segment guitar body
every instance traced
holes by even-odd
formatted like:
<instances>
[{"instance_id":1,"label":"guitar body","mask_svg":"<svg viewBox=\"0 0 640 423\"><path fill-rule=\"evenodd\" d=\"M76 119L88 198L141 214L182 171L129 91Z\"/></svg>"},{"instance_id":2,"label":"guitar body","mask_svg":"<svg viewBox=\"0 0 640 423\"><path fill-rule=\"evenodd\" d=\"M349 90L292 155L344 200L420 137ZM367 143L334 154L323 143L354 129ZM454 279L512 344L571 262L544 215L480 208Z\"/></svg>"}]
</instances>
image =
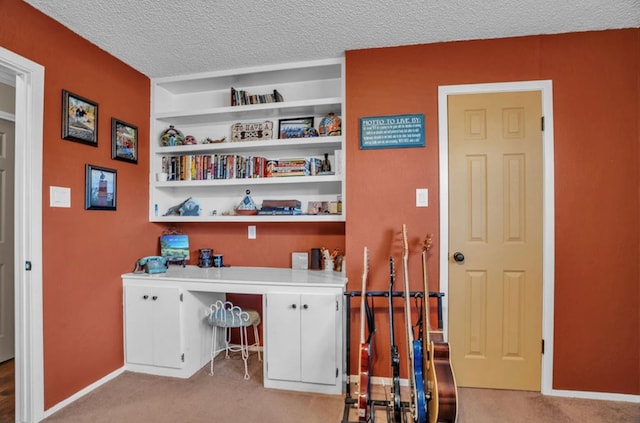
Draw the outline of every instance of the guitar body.
<instances>
[{"instance_id":1,"label":"guitar body","mask_svg":"<svg viewBox=\"0 0 640 423\"><path fill-rule=\"evenodd\" d=\"M359 422L367 422L369 419L369 407L370 379L371 349L371 344L366 343L360 344L359 353L360 364L359 375L358 413Z\"/></svg>"},{"instance_id":2,"label":"guitar body","mask_svg":"<svg viewBox=\"0 0 640 423\"><path fill-rule=\"evenodd\" d=\"M431 243L431 238L429 234L424 242L423 257L422 256L425 306L423 312L423 320L426 329L423 341L423 347L427 352L423 358L423 367L425 371L425 385L429 394L428 407L428 423L455 423L457 418L457 387L450 359L449 345L445 342L442 331L431 331L429 327L429 308L428 304L429 298L428 281L427 258Z\"/></svg>"},{"instance_id":3,"label":"guitar body","mask_svg":"<svg viewBox=\"0 0 640 423\"><path fill-rule=\"evenodd\" d=\"M416 417L415 422L420 423L427 423L427 408L424 382L423 367L423 359L422 344L420 340L415 340L412 342L414 358L414 368L416 396Z\"/></svg>"},{"instance_id":4,"label":"guitar body","mask_svg":"<svg viewBox=\"0 0 640 423\"><path fill-rule=\"evenodd\" d=\"M435 389L432 391L437 393L435 398L432 397L432 401L438 410L432 414L433 418L430 418L430 423L444 422L449 423L454 423L457 418L457 389L454 375L451 366L449 345L445 342L432 342L433 358L432 362L435 375Z\"/></svg>"},{"instance_id":5,"label":"guitar body","mask_svg":"<svg viewBox=\"0 0 640 423\"><path fill-rule=\"evenodd\" d=\"M402 423L402 409L400 391L400 359L398 351L396 346L394 345L392 349L392 355L391 359L392 363L392 385L393 389L392 396L392 407L393 423Z\"/></svg>"}]
</instances>

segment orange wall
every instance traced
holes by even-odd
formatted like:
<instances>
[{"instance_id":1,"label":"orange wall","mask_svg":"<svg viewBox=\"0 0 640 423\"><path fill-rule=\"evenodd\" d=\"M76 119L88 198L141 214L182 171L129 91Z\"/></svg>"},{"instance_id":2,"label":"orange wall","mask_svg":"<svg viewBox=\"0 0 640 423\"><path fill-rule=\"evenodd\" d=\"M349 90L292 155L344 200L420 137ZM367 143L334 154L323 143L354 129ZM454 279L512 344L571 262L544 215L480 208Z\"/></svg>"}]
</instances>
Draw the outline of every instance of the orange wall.
<instances>
[{"instance_id":1,"label":"orange wall","mask_svg":"<svg viewBox=\"0 0 640 423\"><path fill-rule=\"evenodd\" d=\"M45 72L43 144L43 292L45 408L49 408L123 365L122 292L120 274L132 269L135 259L156 246L157 240L148 236L150 225L147 221L148 189L148 141L140 144L138 165L111 159L111 118L115 117L138 126L140 141L149 138L150 90L149 79L42 14L22 1L4 0L0 4L0 45L44 66ZM99 103L98 148L61 139L61 92L63 88ZM85 163L117 169L117 211L84 211ZM71 188L71 208L49 208L49 189L51 185Z\"/></svg>"},{"instance_id":2,"label":"orange wall","mask_svg":"<svg viewBox=\"0 0 640 423\"><path fill-rule=\"evenodd\" d=\"M346 52L347 120L347 249L350 259L348 288L359 291L360 260L354 259L366 244L371 254L370 289L385 290L388 285L388 258L391 253L401 265L400 233L403 222L409 227L412 290L420 287L420 242L428 231L435 234L430 262L432 289L437 288L440 239L448 234L439 232L437 89L441 85L552 79L553 83L555 134L555 339L553 388L559 389L640 394L640 327L638 311L640 307L639 238L639 107L640 29L622 30L421 45L351 51ZM391 114L425 113L427 146L420 148L372 150L359 150L359 117ZM374 376L389 376L389 336L383 320L389 319L384 300L380 305ZM415 188L429 188L429 208L415 208ZM404 355L402 315L397 315L396 342ZM357 335L351 342L352 352L357 346Z\"/></svg>"},{"instance_id":3,"label":"orange wall","mask_svg":"<svg viewBox=\"0 0 640 423\"><path fill-rule=\"evenodd\" d=\"M150 82L148 78L83 39L22 1L1 0L0 7L3 23L0 27L0 46L45 66L43 196L43 242L44 374L45 409L53 406L123 365L122 274L132 270L137 257L159 253L159 235L171 226L148 223L148 201ZM321 224L257 224L257 240L247 240L247 224L184 224L177 227L190 235L193 264L197 264L198 248L214 248L215 253L224 254L225 264L290 267L292 251L308 251L316 246L345 250L344 223ZM99 106L98 148L64 140L61 136L61 92L62 88L97 102ZM86 163L117 169L117 211L84 211L84 167ZM115 117L138 126L140 146L138 165L111 160L110 117ZM50 185L72 188L71 208L48 208ZM232 301L261 310L261 298L254 296L229 296ZM238 202L245 193L239 191Z\"/></svg>"},{"instance_id":4,"label":"orange wall","mask_svg":"<svg viewBox=\"0 0 640 423\"><path fill-rule=\"evenodd\" d=\"M413 252L426 231L435 232L438 226L437 85L537 79L554 79L556 134L556 226L559 236L556 240L556 327L555 388L640 393L638 259L638 160L638 30L439 44L347 52L348 142L348 224L257 224L257 240L248 240L245 224L184 224L177 227L190 235L192 263L197 263L198 248L214 248L229 265L290 266L290 252L319 247L347 249L350 289L359 290L362 245L370 246L373 289L386 290L388 282L387 258L392 253L401 265L397 238L401 223L408 223ZM0 45L45 66L43 204L45 409L53 406L123 365L121 273L131 270L137 257L158 253L158 236L170 226L148 223L149 83L148 79L19 0L0 1ZM358 151L357 118L364 115L424 112L427 117L427 147L421 149ZM99 103L99 148L61 140L61 89L66 89ZM88 163L118 169L118 211L84 211L84 165ZM138 165L111 160L110 127L111 116L138 125L140 144ZM49 208L49 185L72 187L71 209ZM377 377L388 373L385 327L379 324ZM429 187L430 208L413 208L415 187ZM431 279L436 284L438 255L431 257ZM259 308L259 297L232 297ZM433 252L437 254L438 236L436 232ZM589 174L595 174L591 182L583 183ZM607 366L595 365L607 357ZM410 279L418 285L419 273Z\"/></svg>"}]
</instances>

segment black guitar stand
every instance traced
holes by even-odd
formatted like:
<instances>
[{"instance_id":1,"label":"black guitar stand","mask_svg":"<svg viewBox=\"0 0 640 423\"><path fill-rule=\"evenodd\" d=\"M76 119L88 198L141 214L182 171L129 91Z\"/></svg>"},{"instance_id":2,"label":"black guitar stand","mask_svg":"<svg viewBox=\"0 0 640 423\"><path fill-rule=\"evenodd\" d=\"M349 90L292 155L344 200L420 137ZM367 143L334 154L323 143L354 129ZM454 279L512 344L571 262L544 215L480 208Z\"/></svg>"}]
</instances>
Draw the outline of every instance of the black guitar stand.
<instances>
[{"instance_id":1,"label":"black guitar stand","mask_svg":"<svg viewBox=\"0 0 640 423\"><path fill-rule=\"evenodd\" d=\"M345 392L346 392L342 423L359 423L359 420L349 420L350 411L357 407L358 399L351 396L350 363L351 315L351 300L355 297L362 297L362 291L348 291L343 294L347 297L346 308L346 326L345 330L346 346L346 372L347 378ZM375 423L375 410L384 406L387 422L392 422L391 409L393 405L391 401L387 399L370 399L368 401L369 411L369 422ZM365 304L367 316L366 315L370 335L375 331L373 320L373 307L369 305L369 298L378 297L389 298L389 291L369 291L365 293L367 300ZM437 298L438 326L442 328L442 298L445 293L437 292L429 292L429 298ZM411 404L408 402L401 402L402 410L402 423L408 423L412 422L412 418L406 416L410 414ZM421 291L411 291L408 296L418 299L423 299L425 294ZM405 297L404 291L392 291L392 297Z\"/></svg>"}]
</instances>

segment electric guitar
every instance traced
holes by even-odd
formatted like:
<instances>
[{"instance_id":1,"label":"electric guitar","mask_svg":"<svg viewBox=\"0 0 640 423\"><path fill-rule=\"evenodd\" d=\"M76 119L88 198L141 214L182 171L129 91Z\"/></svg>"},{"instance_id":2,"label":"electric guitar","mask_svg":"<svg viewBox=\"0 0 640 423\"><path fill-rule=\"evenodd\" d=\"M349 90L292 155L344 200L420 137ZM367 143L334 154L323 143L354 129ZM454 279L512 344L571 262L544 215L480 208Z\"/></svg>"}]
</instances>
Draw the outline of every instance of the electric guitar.
<instances>
[{"instance_id":1,"label":"electric guitar","mask_svg":"<svg viewBox=\"0 0 640 423\"><path fill-rule=\"evenodd\" d=\"M400 361L398 349L395 344L394 335L394 321L393 298L393 287L395 278L394 267L394 261L393 257L390 257L390 272L389 295L389 309L390 331L391 358L392 376L392 393L391 406L393 423L402 423L401 407L400 384Z\"/></svg>"},{"instance_id":2,"label":"electric guitar","mask_svg":"<svg viewBox=\"0 0 640 423\"><path fill-rule=\"evenodd\" d=\"M366 312L366 287L368 272L368 250L366 246L364 248L364 263L362 281L360 316L361 323L360 332L359 365L358 402L358 422L368 422L370 418L369 405L371 356L371 342L373 331L369 333L368 339L365 339L365 318L369 316Z\"/></svg>"},{"instance_id":3,"label":"electric guitar","mask_svg":"<svg viewBox=\"0 0 640 423\"><path fill-rule=\"evenodd\" d=\"M427 388L429 398L428 403L428 423L434 423L442 422L453 423L457 420L457 389L454 375L450 360L449 345L445 342L441 332L437 332L436 340L432 340L429 319L429 303L428 270L427 256L432 242L431 235L428 234L423 244L422 259L425 305L423 309L422 321L425 328L423 339L423 348L426 353L423 359L423 367L426 372L425 384Z\"/></svg>"},{"instance_id":4,"label":"electric guitar","mask_svg":"<svg viewBox=\"0 0 640 423\"><path fill-rule=\"evenodd\" d=\"M427 411L423 372L422 343L418 340L414 340L413 330L411 321L410 294L408 272L408 252L407 229L405 223L402 230L404 251L403 252L403 268L404 290L405 302L404 306L405 314L405 322L407 334L407 342L408 360L407 364L409 384L411 395L411 412L414 422L423 423L427 423Z\"/></svg>"}]
</instances>

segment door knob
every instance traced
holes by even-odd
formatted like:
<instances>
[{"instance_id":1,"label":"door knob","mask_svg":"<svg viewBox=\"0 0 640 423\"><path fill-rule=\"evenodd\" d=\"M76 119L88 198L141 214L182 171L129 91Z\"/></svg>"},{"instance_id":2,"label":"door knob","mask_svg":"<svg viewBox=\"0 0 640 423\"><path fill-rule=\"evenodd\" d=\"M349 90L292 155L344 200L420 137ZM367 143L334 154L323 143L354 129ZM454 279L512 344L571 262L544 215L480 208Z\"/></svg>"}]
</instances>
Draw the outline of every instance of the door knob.
<instances>
[{"instance_id":1,"label":"door knob","mask_svg":"<svg viewBox=\"0 0 640 423\"><path fill-rule=\"evenodd\" d=\"M455 252L453 255L453 258L455 262L459 263L463 262L465 258L463 253L459 252Z\"/></svg>"}]
</instances>

